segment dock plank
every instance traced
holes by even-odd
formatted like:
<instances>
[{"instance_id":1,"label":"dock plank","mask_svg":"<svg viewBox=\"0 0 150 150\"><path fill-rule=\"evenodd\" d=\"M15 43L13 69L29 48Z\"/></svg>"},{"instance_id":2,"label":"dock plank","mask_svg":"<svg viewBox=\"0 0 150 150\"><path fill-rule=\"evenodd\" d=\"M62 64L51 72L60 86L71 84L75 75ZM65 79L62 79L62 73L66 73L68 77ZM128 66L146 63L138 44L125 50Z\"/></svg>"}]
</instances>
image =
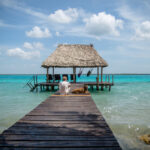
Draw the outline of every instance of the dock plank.
<instances>
[{"instance_id":1,"label":"dock plank","mask_svg":"<svg viewBox=\"0 0 150 150\"><path fill-rule=\"evenodd\" d=\"M0 136L0 149L5 150L9 149L14 150L49 150L47 149L56 150L115 150L122 150L118 143L111 130L105 120L93 101L91 96L84 95L80 96L80 95L75 96L71 95L67 96L59 96L55 95L48 98L29 113L27 114L13 125L2 133ZM82 85L75 85L74 83L73 88L81 86Z\"/></svg>"}]
</instances>

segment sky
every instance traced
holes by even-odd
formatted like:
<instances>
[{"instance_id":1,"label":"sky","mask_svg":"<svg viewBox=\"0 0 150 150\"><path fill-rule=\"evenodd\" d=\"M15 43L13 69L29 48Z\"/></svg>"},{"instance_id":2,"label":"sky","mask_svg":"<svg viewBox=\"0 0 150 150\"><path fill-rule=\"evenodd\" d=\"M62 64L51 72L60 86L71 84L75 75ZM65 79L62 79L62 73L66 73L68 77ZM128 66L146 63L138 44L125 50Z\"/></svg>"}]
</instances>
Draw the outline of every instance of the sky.
<instances>
[{"instance_id":1,"label":"sky","mask_svg":"<svg viewBox=\"0 0 150 150\"><path fill-rule=\"evenodd\" d=\"M41 67L42 62L55 50L58 44L93 44L98 53L108 62L109 66L103 70L106 73L150 73L150 0L74 0L4 0L0 0L0 74L35 74L44 73L47 71ZM60 73L70 71L69 69L56 69L56 73Z\"/></svg>"}]
</instances>

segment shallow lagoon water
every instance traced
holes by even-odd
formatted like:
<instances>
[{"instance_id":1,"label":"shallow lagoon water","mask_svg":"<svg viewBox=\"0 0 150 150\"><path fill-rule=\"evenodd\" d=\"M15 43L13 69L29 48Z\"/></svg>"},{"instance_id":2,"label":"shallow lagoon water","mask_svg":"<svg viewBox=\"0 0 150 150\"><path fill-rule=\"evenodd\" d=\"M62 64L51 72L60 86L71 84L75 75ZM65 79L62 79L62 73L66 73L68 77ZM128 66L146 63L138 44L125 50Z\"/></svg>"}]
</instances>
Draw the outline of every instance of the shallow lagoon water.
<instances>
[{"instance_id":1,"label":"shallow lagoon water","mask_svg":"<svg viewBox=\"0 0 150 150\"><path fill-rule=\"evenodd\" d=\"M150 75L115 75L115 86L113 86L111 92L106 91L100 92L102 91L91 91L92 96L97 106L100 110L110 127L113 131L118 140L118 141L124 150L150 150L150 145L147 145L138 139L139 136L145 134L150 134L150 97ZM33 76L31 75L0 75L0 132L6 129L13 124L27 113L29 112L48 97L53 93L47 92L29 92L29 88L24 86L27 81ZM95 75L88 77L88 78L84 76L77 80L79 81L91 81L89 80L95 81ZM45 76L41 75L38 80L39 82L45 80Z\"/></svg>"},{"instance_id":2,"label":"shallow lagoon water","mask_svg":"<svg viewBox=\"0 0 150 150\"><path fill-rule=\"evenodd\" d=\"M96 92L92 93L93 98L104 117L120 143L124 150L148 150L150 149L150 145L147 145L138 139L139 136L145 134L150 134L150 99L149 100L150 94L150 83L146 82L142 82L138 83L128 82L130 83L118 83L113 87L111 92Z\"/></svg>"}]
</instances>

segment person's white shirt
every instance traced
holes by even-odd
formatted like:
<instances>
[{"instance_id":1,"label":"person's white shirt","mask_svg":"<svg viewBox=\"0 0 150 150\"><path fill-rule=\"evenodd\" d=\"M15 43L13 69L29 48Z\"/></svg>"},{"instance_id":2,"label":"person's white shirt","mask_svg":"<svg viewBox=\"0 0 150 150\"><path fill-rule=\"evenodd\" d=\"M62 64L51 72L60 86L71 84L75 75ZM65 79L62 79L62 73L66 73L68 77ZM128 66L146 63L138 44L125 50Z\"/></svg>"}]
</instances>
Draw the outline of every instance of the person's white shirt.
<instances>
[{"instance_id":1,"label":"person's white shirt","mask_svg":"<svg viewBox=\"0 0 150 150\"><path fill-rule=\"evenodd\" d=\"M63 81L59 83L59 91L61 95L65 95L69 93L70 89L70 83L66 81Z\"/></svg>"}]
</instances>

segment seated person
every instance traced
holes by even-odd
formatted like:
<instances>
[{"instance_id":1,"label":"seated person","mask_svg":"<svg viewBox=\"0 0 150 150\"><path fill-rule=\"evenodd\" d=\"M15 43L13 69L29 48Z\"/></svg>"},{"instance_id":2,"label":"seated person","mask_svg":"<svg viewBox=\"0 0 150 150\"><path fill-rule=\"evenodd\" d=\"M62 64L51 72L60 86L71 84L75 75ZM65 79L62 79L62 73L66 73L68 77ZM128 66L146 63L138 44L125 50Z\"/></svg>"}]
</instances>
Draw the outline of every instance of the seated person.
<instances>
[{"instance_id":1,"label":"seated person","mask_svg":"<svg viewBox=\"0 0 150 150\"><path fill-rule=\"evenodd\" d=\"M83 88L79 88L72 90L72 93L77 94L81 94L81 93L85 94L89 94L88 88L87 84L86 86L85 84Z\"/></svg>"},{"instance_id":2,"label":"seated person","mask_svg":"<svg viewBox=\"0 0 150 150\"><path fill-rule=\"evenodd\" d=\"M59 83L59 91L61 95L66 95L70 92L70 88L71 86L69 82L67 81L67 77L65 76L63 76L63 81Z\"/></svg>"}]
</instances>

